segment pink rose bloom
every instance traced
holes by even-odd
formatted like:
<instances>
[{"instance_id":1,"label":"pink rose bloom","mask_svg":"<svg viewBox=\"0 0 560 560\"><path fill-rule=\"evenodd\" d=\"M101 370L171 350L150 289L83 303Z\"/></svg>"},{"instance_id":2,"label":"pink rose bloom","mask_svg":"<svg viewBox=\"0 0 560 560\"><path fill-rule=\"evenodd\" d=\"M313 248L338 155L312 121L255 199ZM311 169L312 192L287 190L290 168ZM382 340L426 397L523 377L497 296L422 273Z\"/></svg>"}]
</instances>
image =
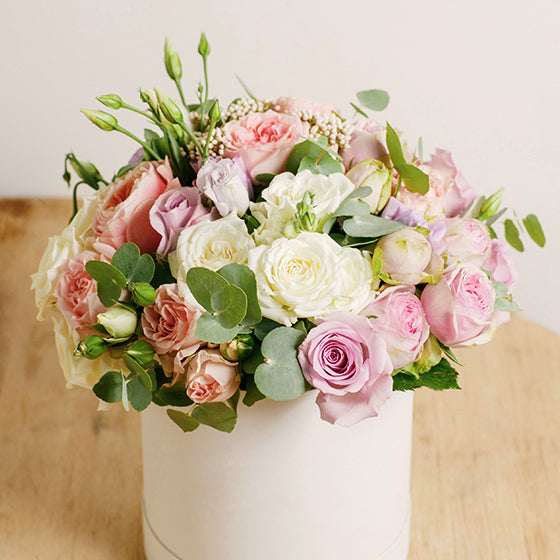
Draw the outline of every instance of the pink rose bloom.
<instances>
[{"instance_id":1,"label":"pink rose bloom","mask_svg":"<svg viewBox=\"0 0 560 560\"><path fill-rule=\"evenodd\" d=\"M308 111L315 113L329 113L334 112L340 115L340 111L334 106L325 102L321 102L311 101L303 99L291 97L280 97L276 102L274 108L277 111L281 113L292 113L299 110Z\"/></svg>"},{"instance_id":2,"label":"pink rose bloom","mask_svg":"<svg viewBox=\"0 0 560 560\"><path fill-rule=\"evenodd\" d=\"M176 249L177 241L181 231L185 228L215 217L202 203L200 191L195 187L181 187L178 180L174 179L169 185L167 190L157 198L149 211L149 222L152 228L161 236L156 252L165 255Z\"/></svg>"},{"instance_id":3,"label":"pink rose bloom","mask_svg":"<svg viewBox=\"0 0 560 560\"><path fill-rule=\"evenodd\" d=\"M190 360L185 371L186 377L187 396L196 403L224 402L233 396L239 388L240 382L240 377L237 371L236 364L226 360L217 349L202 349Z\"/></svg>"},{"instance_id":4,"label":"pink rose bloom","mask_svg":"<svg viewBox=\"0 0 560 560\"><path fill-rule=\"evenodd\" d=\"M492 250L492 242L489 231L486 225L477 219L455 218L445 220L446 228L446 232L443 239L443 243L445 247L444 252L447 259L447 267L457 263L469 262L479 267L484 268L486 263L490 257Z\"/></svg>"},{"instance_id":5,"label":"pink rose bloom","mask_svg":"<svg viewBox=\"0 0 560 560\"><path fill-rule=\"evenodd\" d=\"M86 271L85 264L91 260L105 260L98 254L91 251L83 251L73 258L68 260L63 267L54 292L58 307L71 327L78 330L81 336L87 334L90 329L82 329L82 327L97 324L97 315L108 310L97 297L97 284Z\"/></svg>"},{"instance_id":6,"label":"pink rose bloom","mask_svg":"<svg viewBox=\"0 0 560 560\"><path fill-rule=\"evenodd\" d=\"M495 291L491 282L481 269L470 263L463 263L446 269L438 283L434 285L427 285L422 294L421 300L427 320L433 333L440 341L449 346L461 346L485 343L492 337L495 327L494 307L495 297Z\"/></svg>"},{"instance_id":7,"label":"pink rose bloom","mask_svg":"<svg viewBox=\"0 0 560 560\"><path fill-rule=\"evenodd\" d=\"M259 174L268 173L278 174L283 171L288 156L294 145L302 141L308 130L298 117L269 110L263 113L251 113L239 120L227 122L223 129L226 148L224 155L229 158L240 156L252 180Z\"/></svg>"},{"instance_id":8,"label":"pink rose bloom","mask_svg":"<svg viewBox=\"0 0 560 560\"><path fill-rule=\"evenodd\" d=\"M155 253L162 236L150 226L149 213L154 202L166 189L168 184L173 178L168 161L163 164L155 162L144 162L129 171L123 176L115 180L101 195L96 213L93 222L93 230L98 242L109 245L117 249L126 242L133 242L137 244L142 252Z\"/></svg>"},{"instance_id":9,"label":"pink rose bloom","mask_svg":"<svg viewBox=\"0 0 560 560\"><path fill-rule=\"evenodd\" d=\"M199 309L188 303L179 293L177 284L165 284L158 287L156 291L156 299L151 305L144 308L141 318L141 322L144 335L158 354L182 351L182 355L189 355L195 352L199 347L201 342L195 335L196 324L202 313Z\"/></svg>"},{"instance_id":10,"label":"pink rose bloom","mask_svg":"<svg viewBox=\"0 0 560 560\"><path fill-rule=\"evenodd\" d=\"M319 321L316 327L312 328L299 348L298 357L305 379L320 392L316 400L323 420L343 426L350 426L366 418L377 416L382 405L392 394L392 379L391 374L393 367L384 341L374 330L366 318L347 312L337 312Z\"/></svg>"},{"instance_id":11,"label":"pink rose bloom","mask_svg":"<svg viewBox=\"0 0 560 560\"><path fill-rule=\"evenodd\" d=\"M412 287L404 286L388 287L370 304L360 314L368 317L371 325L387 344L387 350L395 370L401 368L414 362L422 351L424 344L429 336L429 328L421 302L416 296Z\"/></svg>"},{"instance_id":12,"label":"pink rose bloom","mask_svg":"<svg viewBox=\"0 0 560 560\"><path fill-rule=\"evenodd\" d=\"M348 148L342 152L343 163L346 170L366 159L370 158L374 160L383 160L388 153L385 140L386 132L386 126L380 124L373 120L367 120L359 119L349 123L351 126L351 135L350 144Z\"/></svg>"}]
</instances>

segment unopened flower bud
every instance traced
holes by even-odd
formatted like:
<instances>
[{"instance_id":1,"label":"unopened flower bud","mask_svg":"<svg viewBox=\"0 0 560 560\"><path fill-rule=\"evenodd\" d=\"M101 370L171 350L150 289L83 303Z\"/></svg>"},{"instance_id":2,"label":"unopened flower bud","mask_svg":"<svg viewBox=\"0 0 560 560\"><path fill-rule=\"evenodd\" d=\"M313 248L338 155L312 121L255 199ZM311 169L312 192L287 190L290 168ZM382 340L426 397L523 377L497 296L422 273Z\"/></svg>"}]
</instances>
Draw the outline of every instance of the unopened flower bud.
<instances>
[{"instance_id":1,"label":"unopened flower bud","mask_svg":"<svg viewBox=\"0 0 560 560\"><path fill-rule=\"evenodd\" d=\"M107 131L111 131L115 130L118 126L118 122L116 118L108 113L103 111L95 110L88 110L82 109L81 112L94 124L103 130Z\"/></svg>"},{"instance_id":2,"label":"unopened flower bud","mask_svg":"<svg viewBox=\"0 0 560 560\"><path fill-rule=\"evenodd\" d=\"M178 123L183 121L183 116L181 111L177 105L165 94L159 90L155 89L156 94L159 106L162 112L166 119L173 123Z\"/></svg>"},{"instance_id":3,"label":"unopened flower bud","mask_svg":"<svg viewBox=\"0 0 560 560\"><path fill-rule=\"evenodd\" d=\"M123 101L121 97L115 94L109 94L105 95L99 96L96 99L104 105L113 109L119 109L123 107Z\"/></svg>"},{"instance_id":4,"label":"unopened flower bud","mask_svg":"<svg viewBox=\"0 0 560 560\"><path fill-rule=\"evenodd\" d=\"M217 123L221 118L221 113L218 100L216 100L213 104L210 110L209 115L210 119L213 124Z\"/></svg>"},{"instance_id":5,"label":"unopened flower bud","mask_svg":"<svg viewBox=\"0 0 560 560\"><path fill-rule=\"evenodd\" d=\"M156 296L156 292L154 288L148 283L140 282L142 283L135 283L132 287L132 299L136 304L144 307L152 304L155 300Z\"/></svg>"},{"instance_id":6,"label":"unopened flower bud","mask_svg":"<svg viewBox=\"0 0 560 560\"><path fill-rule=\"evenodd\" d=\"M248 357L252 352L254 345L254 341L250 335L240 335L228 343L222 343L219 348L222 355L226 360L233 362L237 362Z\"/></svg>"},{"instance_id":7,"label":"unopened flower bud","mask_svg":"<svg viewBox=\"0 0 560 560\"><path fill-rule=\"evenodd\" d=\"M166 70L170 78L174 80L179 80L182 76L182 67L181 62L179 56L171 44L167 37L165 41L164 54L164 59Z\"/></svg>"},{"instance_id":8,"label":"unopened flower bud","mask_svg":"<svg viewBox=\"0 0 560 560\"><path fill-rule=\"evenodd\" d=\"M202 33L201 36L198 47L198 52L201 56L206 57L210 54L210 47L204 33Z\"/></svg>"},{"instance_id":9,"label":"unopened flower bud","mask_svg":"<svg viewBox=\"0 0 560 560\"><path fill-rule=\"evenodd\" d=\"M370 187L372 192L362 200L370 206L372 213L376 214L384 208L390 197L391 193L392 179L391 174L384 164L380 161L369 158L363 160L352 168L346 173L346 177L357 187Z\"/></svg>"},{"instance_id":10,"label":"unopened flower bud","mask_svg":"<svg viewBox=\"0 0 560 560\"><path fill-rule=\"evenodd\" d=\"M127 338L134 333L137 325L137 317L136 313L127 307L118 305L110 308L106 312L98 314L97 317L98 323L102 325L113 338Z\"/></svg>"},{"instance_id":11,"label":"unopened flower bud","mask_svg":"<svg viewBox=\"0 0 560 560\"><path fill-rule=\"evenodd\" d=\"M95 359L102 355L105 352L107 345L104 339L97 335L90 335L83 338L73 352L74 356L80 357L84 357L88 359Z\"/></svg>"},{"instance_id":12,"label":"unopened flower bud","mask_svg":"<svg viewBox=\"0 0 560 560\"><path fill-rule=\"evenodd\" d=\"M503 195L504 190L500 189L486 200L482 206L478 218L479 220L483 220L487 219L491 217L495 214L499 207L501 203Z\"/></svg>"}]
</instances>

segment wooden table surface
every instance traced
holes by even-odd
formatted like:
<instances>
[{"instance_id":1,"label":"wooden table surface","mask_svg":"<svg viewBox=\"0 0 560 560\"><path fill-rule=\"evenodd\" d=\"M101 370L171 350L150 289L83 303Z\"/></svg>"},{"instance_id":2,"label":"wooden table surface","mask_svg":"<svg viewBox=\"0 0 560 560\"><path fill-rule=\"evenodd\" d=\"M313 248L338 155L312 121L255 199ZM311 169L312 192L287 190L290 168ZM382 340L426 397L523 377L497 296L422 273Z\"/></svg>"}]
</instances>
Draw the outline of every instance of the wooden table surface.
<instances>
[{"instance_id":1,"label":"wooden table surface","mask_svg":"<svg viewBox=\"0 0 560 560\"><path fill-rule=\"evenodd\" d=\"M50 322L37 323L29 275L36 270L48 236L60 233L70 213L69 200L5 200L0 200L0 484L0 560L118 560L143 559L141 527L141 447L139 414L118 409L98 414L92 393L81 389L67 390L58 364ZM409 560L555 560L560 559L560 337L520 317L500 329L491 344L460 352L462 390L439 393L417 390L415 400L412 475L412 524Z\"/></svg>"}]
</instances>

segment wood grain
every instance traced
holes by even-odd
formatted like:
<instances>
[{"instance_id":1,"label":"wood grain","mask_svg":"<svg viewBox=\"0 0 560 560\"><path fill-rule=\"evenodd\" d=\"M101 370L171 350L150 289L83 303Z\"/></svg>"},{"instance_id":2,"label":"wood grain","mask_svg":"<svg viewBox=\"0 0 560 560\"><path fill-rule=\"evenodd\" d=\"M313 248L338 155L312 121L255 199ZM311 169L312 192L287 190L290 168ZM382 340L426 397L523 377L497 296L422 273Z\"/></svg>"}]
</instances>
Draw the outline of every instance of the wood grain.
<instances>
[{"instance_id":1,"label":"wood grain","mask_svg":"<svg viewBox=\"0 0 560 560\"><path fill-rule=\"evenodd\" d=\"M71 203L66 200L0 200L0 463L0 558L8 560L120 560L143 559L141 528L141 464L139 415L116 409L98 414L94 397L80 388L67 391L57 360L50 323L37 323L29 275L36 270L48 236L58 234L68 219ZM437 394L423 389L416 392L412 471L412 524L409 560L557 560L560 556L560 338L543 328L518 317L503 327L489 345L460 352L463 390Z\"/></svg>"}]
</instances>

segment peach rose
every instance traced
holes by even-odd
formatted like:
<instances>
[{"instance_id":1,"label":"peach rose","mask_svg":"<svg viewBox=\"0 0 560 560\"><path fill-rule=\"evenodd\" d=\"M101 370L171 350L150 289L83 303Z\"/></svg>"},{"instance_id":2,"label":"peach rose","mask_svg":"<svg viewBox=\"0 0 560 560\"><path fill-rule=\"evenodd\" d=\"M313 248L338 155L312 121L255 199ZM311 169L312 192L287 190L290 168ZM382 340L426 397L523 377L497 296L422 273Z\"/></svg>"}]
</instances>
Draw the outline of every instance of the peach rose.
<instances>
[{"instance_id":1,"label":"peach rose","mask_svg":"<svg viewBox=\"0 0 560 560\"><path fill-rule=\"evenodd\" d=\"M331 104L324 102L318 102L287 96L289 97L281 97L276 100L274 108L277 111L283 113L293 113L299 110L304 111L309 111L315 113L329 113L334 112L340 115L340 110Z\"/></svg>"},{"instance_id":2,"label":"peach rose","mask_svg":"<svg viewBox=\"0 0 560 560\"><path fill-rule=\"evenodd\" d=\"M217 349L201 349L189 362L185 372L187 392L188 397L196 403L217 402L222 402L232 397L238 389L240 384L240 377L236 368L236 364L226 360Z\"/></svg>"},{"instance_id":3,"label":"peach rose","mask_svg":"<svg viewBox=\"0 0 560 560\"><path fill-rule=\"evenodd\" d=\"M177 284L165 284L158 287L155 300L151 305L144 308L141 319L142 326L145 338L149 341L158 354L181 351L181 355L189 355L195 352L199 347L201 342L195 335L196 324L202 313L199 308L187 301L179 292L180 288Z\"/></svg>"},{"instance_id":4,"label":"peach rose","mask_svg":"<svg viewBox=\"0 0 560 560\"><path fill-rule=\"evenodd\" d=\"M164 163L152 162L143 162L116 180L101 193L97 210L94 217L92 228L98 242L109 245L117 249L126 242L133 242L137 244L142 252L155 253L162 237L150 224L149 213L155 201L167 188L173 177L168 161Z\"/></svg>"},{"instance_id":5,"label":"peach rose","mask_svg":"<svg viewBox=\"0 0 560 560\"><path fill-rule=\"evenodd\" d=\"M58 307L71 327L76 329L97 323L97 315L107 310L97 296L97 284L86 271L85 264L91 260L105 260L98 254L87 250L81 252L73 258L68 260L63 267L54 292Z\"/></svg>"},{"instance_id":6,"label":"peach rose","mask_svg":"<svg viewBox=\"0 0 560 560\"><path fill-rule=\"evenodd\" d=\"M258 174L271 173L277 174L283 171L289 153L295 144L302 141L308 130L299 118L295 116L269 110L263 113L251 113L239 120L228 122L223 129L226 148L224 155L229 158L239 155L242 159L245 166L253 182Z\"/></svg>"}]
</instances>

